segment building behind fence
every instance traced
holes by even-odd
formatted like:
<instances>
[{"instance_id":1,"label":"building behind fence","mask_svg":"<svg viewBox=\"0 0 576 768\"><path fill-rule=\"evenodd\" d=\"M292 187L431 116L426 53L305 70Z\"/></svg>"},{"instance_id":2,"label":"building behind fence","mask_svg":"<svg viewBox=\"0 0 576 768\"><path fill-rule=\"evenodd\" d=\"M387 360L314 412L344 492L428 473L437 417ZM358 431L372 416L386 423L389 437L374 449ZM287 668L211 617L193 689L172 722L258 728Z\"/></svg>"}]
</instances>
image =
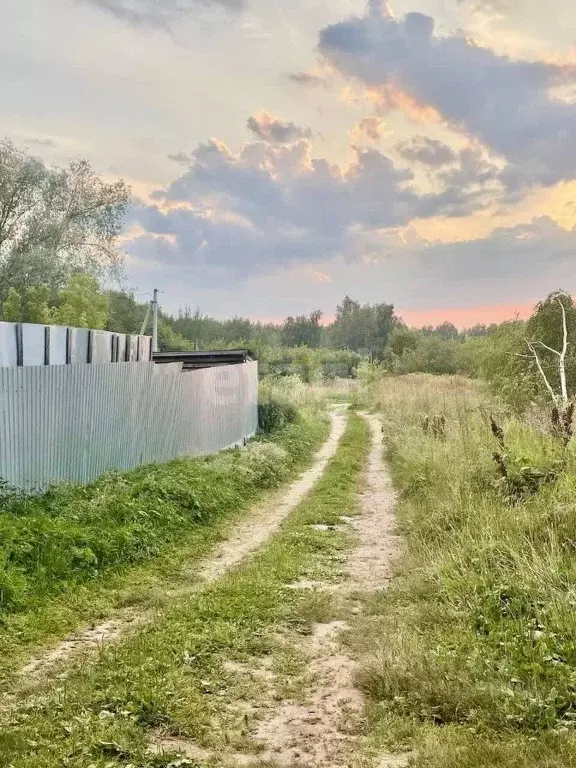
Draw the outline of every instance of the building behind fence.
<instances>
[{"instance_id":1,"label":"building behind fence","mask_svg":"<svg viewBox=\"0 0 576 768\"><path fill-rule=\"evenodd\" d=\"M158 365L151 361L150 338L52 326L0 323L0 477L11 486L29 490L38 490L57 482L87 483L109 469L129 469L142 464L167 461L178 456L207 454L240 444L257 431L258 380L257 363L250 361L195 370L183 370L181 361Z\"/></svg>"}]
</instances>

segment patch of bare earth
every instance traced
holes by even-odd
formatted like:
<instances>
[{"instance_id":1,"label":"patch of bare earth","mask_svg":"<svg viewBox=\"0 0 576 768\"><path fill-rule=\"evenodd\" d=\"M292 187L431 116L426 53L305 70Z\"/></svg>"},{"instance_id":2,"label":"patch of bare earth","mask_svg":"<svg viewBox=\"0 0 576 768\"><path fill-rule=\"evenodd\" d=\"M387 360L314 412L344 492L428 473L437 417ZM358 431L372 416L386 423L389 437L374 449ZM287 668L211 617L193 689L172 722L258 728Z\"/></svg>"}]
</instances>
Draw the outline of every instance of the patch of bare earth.
<instances>
[{"instance_id":1,"label":"patch of bare earth","mask_svg":"<svg viewBox=\"0 0 576 768\"><path fill-rule=\"evenodd\" d=\"M204 584L214 582L260 548L310 490L324 471L328 462L335 454L346 425L346 408L335 407L331 412L331 429L329 437L317 454L312 466L287 488L283 489L236 526L229 538L221 543L213 554L189 571L190 583L167 592L171 599L193 592ZM126 634L153 620L156 612L148 610L138 610L132 607L117 612L114 616L102 623L79 632L65 639L53 648L32 659L19 672L20 688L27 688L65 671L72 662L89 660L104 645L115 641Z\"/></svg>"},{"instance_id":2,"label":"patch of bare earth","mask_svg":"<svg viewBox=\"0 0 576 768\"><path fill-rule=\"evenodd\" d=\"M318 625L305 643L305 650L310 660L308 669L317 682L309 700L304 705L293 702L284 702L269 719L259 725L252 735L262 748L257 761L285 768L328 768L332 767L351 768L367 765L366 758L360 757L357 749L364 708L364 697L355 684L357 664L343 649L338 636L349 627L343 620ZM394 513L395 499L388 473L382 458L382 444L381 423L377 417L366 414L371 430L371 447L365 478L365 486L360 498L362 515L344 520L353 527L357 537L357 546L351 551L347 563L348 579L330 590L338 594L351 613L356 611L352 597L355 592L368 592L386 588L391 576L391 565L399 547L399 540L394 533ZM372 764L380 768L399 768L407 764L407 757L390 755L380 757Z\"/></svg>"},{"instance_id":3,"label":"patch of bare earth","mask_svg":"<svg viewBox=\"0 0 576 768\"><path fill-rule=\"evenodd\" d=\"M304 703L289 699L279 704L270 702L265 719L255 726L250 735L255 747L255 754L230 754L204 752L204 759L213 759L218 766L277 766L283 768L402 768L408 764L408 757L403 755L381 755L370 757L360 754L359 741L364 709L364 697L355 684L357 663L344 649L339 636L349 628L344 620L316 625L308 638L298 637L298 649L308 658L307 671L314 682L312 691ZM328 588L352 615L360 611L353 595L387 588L390 579L392 562L399 549L400 541L394 532L394 515L395 499L388 473L382 457L381 423L377 417L365 414L371 428L371 448L365 476L364 488L360 496L361 516L341 518L343 523L353 527L358 541L347 560L348 579L335 586L306 581L291 583L292 589ZM181 754L192 755L195 748L189 744Z\"/></svg>"}]
</instances>

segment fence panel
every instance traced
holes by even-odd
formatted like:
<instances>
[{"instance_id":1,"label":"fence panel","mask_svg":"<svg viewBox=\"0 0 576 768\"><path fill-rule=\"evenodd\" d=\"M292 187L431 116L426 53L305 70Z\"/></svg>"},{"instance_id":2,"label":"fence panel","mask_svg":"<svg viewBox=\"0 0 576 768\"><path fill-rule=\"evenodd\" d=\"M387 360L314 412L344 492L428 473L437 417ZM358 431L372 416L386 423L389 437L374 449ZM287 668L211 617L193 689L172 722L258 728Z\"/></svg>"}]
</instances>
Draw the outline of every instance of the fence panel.
<instances>
[{"instance_id":1,"label":"fence panel","mask_svg":"<svg viewBox=\"0 0 576 768\"><path fill-rule=\"evenodd\" d=\"M124 365L94 364L17 367L0 367L0 477L11 485L28 490L36 490L58 482L87 483L109 469L129 469L145 463L166 461L178 456L211 453L241 443L257 430L257 366L256 362L183 372L179 363L160 365L135 361Z\"/></svg>"}]
</instances>

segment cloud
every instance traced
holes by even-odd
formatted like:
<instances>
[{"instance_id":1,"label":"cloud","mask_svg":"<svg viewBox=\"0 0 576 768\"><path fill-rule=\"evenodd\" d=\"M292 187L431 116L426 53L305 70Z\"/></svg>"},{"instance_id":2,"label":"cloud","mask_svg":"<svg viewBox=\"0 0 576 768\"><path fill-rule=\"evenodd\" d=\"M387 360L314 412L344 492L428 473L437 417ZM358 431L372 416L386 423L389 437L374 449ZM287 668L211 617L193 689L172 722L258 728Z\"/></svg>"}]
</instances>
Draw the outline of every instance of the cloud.
<instances>
[{"instance_id":1,"label":"cloud","mask_svg":"<svg viewBox=\"0 0 576 768\"><path fill-rule=\"evenodd\" d=\"M182 151L178 151L178 152L167 155L168 159L172 160L174 162L184 165L190 165L193 161L193 155L189 154Z\"/></svg>"},{"instance_id":2,"label":"cloud","mask_svg":"<svg viewBox=\"0 0 576 768\"><path fill-rule=\"evenodd\" d=\"M341 279L333 265L323 265L331 273L334 285L342 289L353 280L359 294L371 298L385 282L388 297L397 304L407 306L454 306L486 304L536 299L561 285L570 290L576 289L574 273L574 254L576 247L576 230L565 230L548 217L544 216L516 226L499 228L486 237L455 243L431 242L415 238L385 236L384 241L370 232L359 245L360 251L375 257L365 260L366 270L347 268Z\"/></svg>"},{"instance_id":3,"label":"cloud","mask_svg":"<svg viewBox=\"0 0 576 768\"><path fill-rule=\"evenodd\" d=\"M172 23L186 16L197 12L199 6L215 6L235 11L243 9L243 0L82 0L112 14L122 20L134 25L140 25L169 28Z\"/></svg>"},{"instance_id":4,"label":"cloud","mask_svg":"<svg viewBox=\"0 0 576 768\"><path fill-rule=\"evenodd\" d=\"M465 216L499 201L503 193L500 168L488 159L480 147L472 146L463 149L452 158L457 164L446 167L436 168L433 178L440 191L423 196L419 208L419 215L423 217L435 216L438 209L442 209L444 216L459 217Z\"/></svg>"},{"instance_id":5,"label":"cloud","mask_svg":"<svg viewBox=\"0 0 576 768\"><path fill-rule=\"evenodd\" d=\"M541 295L542 290L539 284L542 280L555 286L559 275L573 268L576 243L576 230L565 230L547 216L534 219L528 223L510 227L496 229L489 237L460 243L434 246L426 255L428 277L435 275L451 283L467 284L472 299L477 280L485 281L486 287L498 280L504 281L508 288L508 296L517 296L521 293L516 286L529 283L535 287L534 296Z\"/></svg>"},{"instance_id":6,"label":"cloud","mask_svg":"<svg viewBox=\"0 0 576 768\"><path fill-rule=\"evenodd\" d=\"M55 142L51 139L45 138L46 139L36 138L31 138L26 141L26 144L34 146L47 147L51 147L55 146Z\"/></svg>"},{"instance_id":7,"label":"cloud","mask_svg":"<svg viewBox=\"0 0 576 768\"><path fill-rule=\"evenodd\" d=\"M311 138L312 132L310 128L306 127L301 127L292 122L283 122L278 118L266 111L262 111L250 117L247 122L247 127L259 138L267 142L278 144L285 144L294 142L302 139Z\"/></svg>"},{"instance_id":8,"label":"cloud","mask_svg":"<svg viewBox=\"0 0 576 768\"><path fill-rule=\"evenodd\" d=\"M438 37L434 35L434 19L421 13L411 13L397 20L373 3L366 16L353 18L325 28L320 32L319 49L327 61L345 76L357 79L374 92L386 94L389 89L402 94L423 108L431 108L455 129L477 139L492 151L506 159L509 167L501 178L513 194L531 185L550 185L576 176L576 110L573 105L555 98L549 89L563 85L574 78L574 68L538 61L519 61L478 46L461 36Z\"/></svg>"},{"instance_id":9,"label":"cloud","mask_svg":"<svg viewBox=\"0 0 576 768\"><path fill-rule=\"evenodd\" d=\"M288 80L295 84L305 87L317 87L319 86L326 87L326 80L321 76L315 74L304 72L297 72L293 73L288 73L286 76Z\"/></svg>"},{"instance_id":10,"label":"cloud","mask_svg":"<svg viewBox=\"0 0 576 768\"><path fill-rule=\"evenodd\" d=\"M442 142L424 135L419 135L414 137L411 141L402 142L396 145L396 149L401 156L412 162L417 162L427 166L438 167L456 162L457 158L456 154L449 146Z\"/></svg>"},{"instance_id":11,"label":"cloud","mask_svg":"<svg viewBox=\"0 0 576 768\"><path fill-rule=\"evenodd\" d=\"M278 145L267 142L247 143L237 155L220 142L213 140L197 147L192 166L167 188L152 195L159 205L140 205L133 209L130 220L152 235L172 235L176 245L162 245L163 253L190 263L206 264L241 278L261 270L268 270L319 257L327 258L335 254L348 251L348 241L355 227L366 228L395 226L407 220L417 209L419 197L405 185L413 179L410 170L396 169L388 158L376 150L356 150L355 161L344 169L312 156L309 141Z\"/></svg>"},{"instance_id":12,"label":"cloud","mask_svg":"<svg viewBox=\"0 0 576 768\"><path fill-rule=\"evenodd\" d=\"M409 227L384 232L361 230L349 244L351 253L346 257L338 253L328 258L310 248L310 261L294 263L278 262L275 269L248 270L241 280L231 279L230 274L211 262L208 246L201 244L193 259L164 241L150 239L131 245L139 254L134 282L142 284L143 275L149 283L167 291L165 298L175 312L179 305L190 302L189 285L193 285L194 299L205 311L228 315L232 304L235 311L242 314L283 316L308 311L316 307L331 313L338 301L353 287L355 296L364 301L392 301L399 307L424 308L476 306L525 302L532 303L560 285L575 292L574 259L576 232L563 229L545 216L517 226L496 229L491 235L466 242L448 243L423 240ZM230 248L245 247L231 232ZM239 264L245 254L236 251ZM320 274L329 276L330 281L319 278Z\"/></svg>"},{"instance_id":13,"label":"cloud","mask_svg":"<svg viewBox=\"0 0 576 768\"><path fill-rule=\"evenodd\" d=\"M338 257L354 261L363 253L365 239L374 239L369 251L382 254L387 248L386 231L404 226L414 218L466 215L493 202L500 194L497 169L477 146L460 151L451 165L434 169L434 191L418 191L412 170L395 166L391 159L374 147L354 146L352 162L347 165L332 164L322 157L314 157L308 138L279 144L271 130L277 127L277 120L258 121L259 131L267 139L246 144L237 153L215 138L197 147L187 159L189 167L167 187L152 193L152 203L133 206L129 223L145 234L128 242L129 253L149 261L151 253L177 271L200 271L218 281L224 276L242 281L258 274L267 274L295 265ZM281 140L293 135L292 123L282 123ZM378 126L369 123L374 132Z\"/></svg>"},{"instance_id":14,"label":"cloud","mask_svg":"<svg viewBox=\"0 0 576 768\"><path fill-rule=\"evenodd\" d=\"M373 116L360 119L351 131L352 143L365 139L375 142L379 141L382 136L383 127L385 126L385 122L376 116Z\"/></svg>"}]
</instances>

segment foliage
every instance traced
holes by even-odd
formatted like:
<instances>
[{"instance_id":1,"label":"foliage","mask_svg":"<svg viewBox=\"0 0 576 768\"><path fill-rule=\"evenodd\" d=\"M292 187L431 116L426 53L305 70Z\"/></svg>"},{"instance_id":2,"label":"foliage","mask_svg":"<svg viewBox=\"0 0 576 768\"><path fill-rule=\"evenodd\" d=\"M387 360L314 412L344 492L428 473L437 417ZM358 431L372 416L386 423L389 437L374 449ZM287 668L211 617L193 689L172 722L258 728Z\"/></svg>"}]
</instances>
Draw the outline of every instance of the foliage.
<instances>
[{"instance_id":1,"label":"foliage","mask_svg":"<svg viewBox=\"0 0 576 768\"><path fill-rule=\"evenodd\" d=\"M198 310L194 311L187 307L171 320L174 330L184 338L201 348L238 347L248 347L253 348L261 343L267 346L278 346L281 342L281 327L271 323L265 324L252 321L246 318L235 317L225 320L218 320L202 313Z\"/></svg>"},{"instance_id":2,"label":"foliage","mask_svg":"<svg viewBox=\"0 0 576 768\"><path fill-rule=\"evenodd\" d=\"M108 312L108 297L100 291L96 278L86 274L73 275L65 288L51 296L49 286L42 284L23 288L20 293L13 288L9 289L7 297L2 306L2 317L5 321L63 325L74 327L101 329L106 327Z\"/></svg>"},{"instance_id":3,"label":"foliage","mask_svg":"<svg viewBox=\"0 0 576 768\"><path fill-rule=\"evenodd\" d=\"M362 305L346 296L341 305L338 306L334 323L330 330L332 344L338 348L350 349L363 354L380 358L384 355L394 323L394 309L392 305L384 304L371 305L367 304Z\"/></svg>"},{"instance_id":4,"label":"foliage","mask_svg":"<svg viewBox=\"0 0 576 768\"><path fill-rule=\"evenodd\" d=\"M48 285L50 292L62 288L74 274L80 271L98 275L115 270L121 261L115 246L129 200L129 188L122 182L108 183L98 176L86 161L74 161L65 168L48 168L35 158L17 148L8 141L0 142L0 301L5 301L10 286L21 293L30 286Z\"/></svg>"},{"instance_id":5,"label":"foliage","mask_svg":"<svg viewBox=\"0 0 576 768\"><path fill-rule=\"evenodd\" d=\"M227 750L251 748L244 734L258 723L261 706L268 705L270 688L261 675L239 675L230 664L264 657L274 663L274 693L277 698L291 698L311 685L308 665L292 637L310 633L313 623L332 616L330 605L311 590L296 590L288 586L300 579L332 579L338 575L342 554L351 542L349 536L336 528L341 516L356 514L359 481L370 442L366 423L354 415L335 455L320 480L284 523L281 530L258 554L215 583L168 600L146 631L130 634L112 648L104 648L91 665L82 664L67 676L64 696L60 684L47 694L40 707L17 706L9 713L0 713L0 763L20 768L59 768L64 765L91 766L133 765L143 768L197 764L173 751L158 756L149 749L158 727L220 754ZM314 524L329 524L334 530L316 531ZM237 704L247 700L256 705L249 710Z\"/></svg>"},{"instance_id":6,"label":"foliage","mask_svg":"<svg viewBox=\"0 0 576 768\"><path fill-rule=\"evenodd\" d=\"M109 303L107 297L100 292L97 280L89 275L78 274L72 277L67 285L60 293L60 304L52 315L52 322L61 325L83 328L104 329L108 318Z\"/></svg>"},{"instance_id":7,"label":"foliage","mask_svg":"<svg viewBox=\"0 0 576 768\"><path fill-rule=\"evenodd\" d=\"M416 331L407 327L402 323L398 323L394 328L390 336L389 345L391 351L396 357L400 358L406 353L415 350L418 344L418 335Z\"/></svg>"},{"instance_id":8,"label":"foliage","mask_svg":"<svg viewBox=\"0 0 576 768\"><path fill-rule=\"evenodd\" d=\"M309 458L323 431L316 420L301 416L274 433L273 443L262 438L250 443L245 450L233 450L208 458L175 460L167 464L142 467L127 473L112 473L85 487L66 486L53 488L39 496L30 497L8 494L2 496L0 510L0 615L36 609L47 598L86 582L100 579L111 569L123 567L156 557L167 545L181 540L183 534L248 506L260 489L274 487L287 477L293 468Z\"/></svg>"},{"instance_id":9,"label":"foliage","mask_svg":"<svg viewBox=\"0 0 576 768\"><path fill-rule=\"evenodd\" d=\"M8 290L7 296L2 305L2 319L8 322L20 322L22 319L23 310L22 305L22 298L18 292L11 286Z\"/></svg>"},{"instance_id":10,"label":"foliage","mask_svg":"<svg viewBox=\"0 0 576 768\"><path fill-rule=\"evenodd\" d=\"M404 373L425 372L435 374L454 374L460 371L458 352L460 348L460 342L452 340L446 340L439 336L419 334L415 345L412 349L408 348L396 362L395 369L396 373Z\"/></svg>"},{"instance_id":11,"label":"foliage","mask_svg":"<svg viewBox=\"0 0 576 768\"><path fill-rule=\"evenodd\" d=\"M271 399L259 403L258 410L258 421L260 430L265 434L269 434L283 428L294 421L297 416L297 411L294 405L290 403Z\"/></svg>"},{"instance_id":12,"label":"foliage","mask_svg":"<svg viewBox=\"0 0 576 768\"><path fill-rule=\"evenodd\" d=\"M318 310L312 312L309 316L301 315L295 317L289 316L286 320L282 329L282 345L289 347L296 347L304 345L312 349L319 347L322 339L322 330L320 323L322 312Z\"/></svg>"},{"instance_id":13,"label":"foliage","mask_svg":"<svg viewBox=\"0 0 576 768\"><path fill-rule=\"evenodd\" d=\"M406 561L389 594L374 601L370 623L361 627L357 641L365 654L363 684L386 730L409 733L407 746L415 748L423 765L525 765L520 761L509 762L513 743L522 755L534 753L530 742L545 740L537 766L572 765L576 758L575 744L569 750L561 735L574 729L576 651L573 585L576 581L574 502L576 483L576 452L550 430L550 418L528 422L501 411L476 381L418 375L386 380L381 390L385 435L395 483L400 493L399 522L408 540ZM422 429L423 420L441 412L446 418L442 441ZM505 453L506 479L502 476L492 457L494 452ZM487 763L478 759L477 754L493 754ZM554 761L557 751L572 757ZM499 411L491 424L487 415ZM456 756L454 743L461 745Z\"/></svg>"},{"instance_id":14,"label":"foliage","mask_svg":"<svg viewBox=\"0 0 576 768\"><path fill-rule=\"evenodd\" d=\"M48 286L44 285L33 286L25 287L20 294L15 288L9 288L6 299L2 305L2 319L9 322L21 322L40 323L44 324L52 322L52 313L48 304L50 296L50 292Z\"/></svg>"},{"instance_id":15,"label":"foliage","mask_svg":"<svg viewBox=\"0 0 576 768\"><path fill-rule=\"evenodd\" d=\"M339 378L348 378L354 375L357 367L362 359L357 353L345 350L334 350L322 348L315 350L311 350L306 347L295 348L279 347L261 347L256 353L262 375L288 375L297 374L305 381L313 381L320 377L326 379Z\"/></svg>"},{"instance_id":16,"label":"foliage","mask_svg":"<svg viewBox=\"0 0 576 768\"><path fill-rule=\"evenodd\" d=\"M566 364L566 373L568 392L572 395L576 394L576 346L574 342L576 338L576 307L571 296L566 291L555 291L544 300L538 303L532 315L526 325L526 338L537 344L537 352L552 388L556 391L560 391L560 382L557 361L557 357L546 347L560 351L563 344L563 321L561 303L565 311L567 330L569 342ZM527 365L534 369L534 361L528 361Z\"/></svg>"}]
</instances>

